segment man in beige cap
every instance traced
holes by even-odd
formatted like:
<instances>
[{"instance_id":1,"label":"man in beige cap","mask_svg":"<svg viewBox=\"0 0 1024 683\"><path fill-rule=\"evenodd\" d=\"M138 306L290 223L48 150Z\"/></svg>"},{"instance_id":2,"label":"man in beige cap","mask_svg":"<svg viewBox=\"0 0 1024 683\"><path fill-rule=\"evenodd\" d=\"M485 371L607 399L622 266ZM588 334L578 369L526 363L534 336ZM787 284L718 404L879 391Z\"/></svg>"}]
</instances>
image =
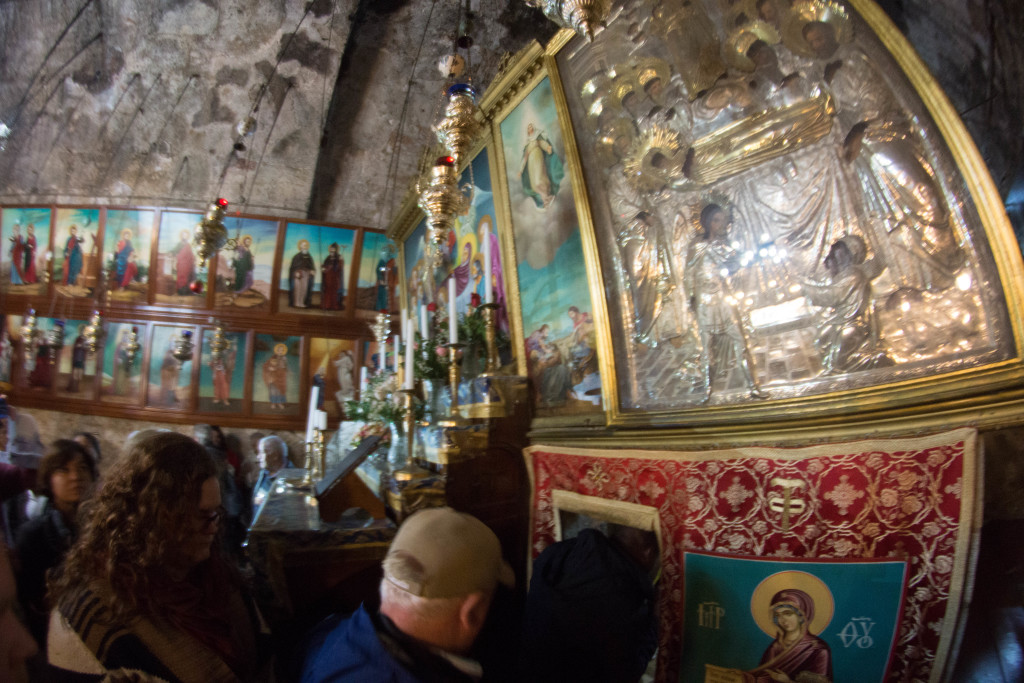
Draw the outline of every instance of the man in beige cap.
<instances>
[{"instance_id":1,"label":"man in beige cap","mask_svg":"<svg viewBox=\"0 0 1024 683\"><path fill-rule=\"evenodd\" d=\"M411 515L399 529L383 562L384 578L380 585L381 606L378 614L371 614L363 604L356 613L313 641L308 651L302 677L303 682L320 683L328 681L418 683L441 681L477 681L482 675L481 665L465 656L483 627L497 584L514 585L513 571L502 558L500 544L494 533L475 517L447 508L430 508Z\"/></svg>"}]
</instances>

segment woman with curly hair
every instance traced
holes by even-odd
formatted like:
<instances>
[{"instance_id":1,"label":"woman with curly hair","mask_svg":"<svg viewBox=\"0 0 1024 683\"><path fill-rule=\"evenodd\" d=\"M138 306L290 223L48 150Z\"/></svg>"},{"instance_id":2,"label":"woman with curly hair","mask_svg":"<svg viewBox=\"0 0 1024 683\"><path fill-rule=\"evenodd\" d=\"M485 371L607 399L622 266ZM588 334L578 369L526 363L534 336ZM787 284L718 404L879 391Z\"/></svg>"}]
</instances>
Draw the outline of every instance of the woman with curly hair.
<instances>
[{"instance_id":1,"label":"woman with curly hair","mask_svg":"<svg viewBox=\"0 0 1024 683\"><path fill-rule=\"evenodd\" d=\"M205 449L189 437L173 432L159 432L134 441L104 482L103 489L84 512L83 530L51 587L55 608L50 623L48 655L50 664L66 679L79 680L84 673L91 681L111 673L134 676L148 674L168 682L222 682L253 679L256 666L255 619L235 574L222 558L217 540L222 512L217 467Z\"/></svg>"}]
</instances>

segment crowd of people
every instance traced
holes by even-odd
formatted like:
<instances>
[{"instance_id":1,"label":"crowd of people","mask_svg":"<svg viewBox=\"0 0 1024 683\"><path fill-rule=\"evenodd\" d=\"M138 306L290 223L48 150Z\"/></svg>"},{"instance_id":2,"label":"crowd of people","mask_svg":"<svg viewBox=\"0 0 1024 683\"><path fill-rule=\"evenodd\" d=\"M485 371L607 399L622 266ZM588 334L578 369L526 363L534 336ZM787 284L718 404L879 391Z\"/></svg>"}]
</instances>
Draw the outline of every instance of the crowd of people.
<instances>
[{"instance_id":1,"label":"crowd of people","mask_svg":"<svg viewBox=\"0 0 1024 683\"><path fill-rule=\"evenodd\" d=\"M529 595L515 589L515 576L493 531L473 516L447 508L422 509L402 522L383 562L379 592L351 615L333 615L300 639L274 637L260 610L242 546L248 523L267 498L274 479L289 463L287 442L275 435L252 434L257 471L216 425L196 425L193 436L153 428L130 434L113 463L101 469L99 442L89 433L53 441L34 470L0 463L6 541L0 543L0 681L112 681L171 682L270 681L390 681L401 682L561 680L565 667L545 663L567 654L551 648L564 626L585 622L589 633L616 633L617 639L589 650L573 640L571 656L587 657L598 681L638 681L654 653L655 614L651 548L627 535L595 532L552 546L538 559L539 574ZM579 590L580 567L595 590ZM620 600L607 600L609 591L618 592Z\"/></svg>"}]
</instances>

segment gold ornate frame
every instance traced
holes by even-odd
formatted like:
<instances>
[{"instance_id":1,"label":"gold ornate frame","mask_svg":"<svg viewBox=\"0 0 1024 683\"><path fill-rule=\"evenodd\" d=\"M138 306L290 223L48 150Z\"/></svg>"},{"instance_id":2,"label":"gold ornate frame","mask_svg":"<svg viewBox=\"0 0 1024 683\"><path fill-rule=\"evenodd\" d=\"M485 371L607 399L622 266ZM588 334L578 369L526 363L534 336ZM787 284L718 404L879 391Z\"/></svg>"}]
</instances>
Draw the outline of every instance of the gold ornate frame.
<instances>
[{"instance_id":1,"label":"gold ornate frame","mask_svg":"<svg viewBox=\"0 0 1024 683\"><path fill-rule=\"evenodd\" d=\"M504 147L499 125L545 76L550 79L566 153L566 177L571 183L580 229L597 341L603 395L604 425L595 424L592 416L543 417L534 420L531 437L551 442L598 443L607 446L634 446L639 438L651 446L736 445L755 443L805 443L809 440L851 438L870 433L905 434L963 424L993 428L1024 423L1024 263L1000 198L975 145L952 106L908 42L872 0L848 0L849 8L858 13L898 64L944 141L953 164L959 169L990 250L1003 291L1012 347L1006 359L967 369L946 369L937 374L830 392L758 402L689 406L664 410L637 410L624 406L616 372L616 341L613 337L606 299L606 275L579 151L562 82L558 57L582 40L564 29L545 47L533 43L511 59L480 100L487 127L471 156L487 146L502 257L513 349L522 349L525 339ZM400 271L405 274L404 243L423 216L410 195L387 233L400 244ZM517 371L526 375L526 357L517 352ZM409 299L404 274L401 284L403 300Z\"/></svg>"},{"instance_id":2,"label":"gold ornate frame","mask_svg":"<svg viewBox=\"0 0 1024 683\"><path fill-rule=\"evenodd\" d=\"M490 125L491 135L494 141L494 161L500 175L495 177L495 187L502 189L498 224L504 226L501 237L503 252L509 256L509 263L516 267L518 260L512 228L512 220L505 155L505 147L500 128L502 122L533 90L545 78L549 77L566 155L566 176L571 184L584 254L592 315L597 332L598 367L602 378L602 402L605 413L618 400L614 383L605 379L613 375L613 358L610 340L604 286L599 263L598 245L595 238L582 168L575 137L568 115L568 107L554 55L571 40L574 34L570 31L562 31L544 48L535 42L517 54L507 69L498 75L483 97L481 107ZM506 280L510 305L510 321L514 347L522 349L527 334L523 328L522 309L517 267L506 268ZM592 423L592 416L584 414L562 417L544 417L535 419L535 424L557 429L563 427ZM524 354L519 354L518 370L521 375L527 375L527 362Z\"/></svg>"},{"instance_id":3,"label":"gold ornate frame","mask_svg":"<svg viewBox=\"0 0 1024 683\"><path fill-rule=\"evenodd\" d=\"M953 162L961 173L988 243L1005 297L1007 317L1013 338L1011 357L975 368L950 370L928 376L815 395L729 405L695 405L681 409L636 411L623 408L615 370L615 346L610 331L603 270L578 152L559 75L558 55L581 39L564 29L543 49L535 45L522 51L486 93L482 105L492 125L498 171L504 175L503 148L497 125L544 76L551 76L567 151L567 173L572 179L586 255L587 274L594 305L606 415L606 428L579 433L577 420L535 420L532 437L552 442L597 443L607 446L635 446L638 438L652 446L670 444L674 447L698 444L805 443L809 440L852 438L867 433L905 434L963 424L995 428L1024 422L1024 270L1021 253L997 191L975 145L949 101L911 46L879 7L870 0L849 0L849 5L874 32L898 64L942 136ZM518 309L518 282L509 274L509 299ZM506 228L503 245L514 258L514 245ZM498 219L501 226L511 225L509 214ZM516 328L516 343L522 343L524 331ZM505 177L495 185L505 186ZM650 426L664 427L651 432Z\"/></svg>"}]
</instances>

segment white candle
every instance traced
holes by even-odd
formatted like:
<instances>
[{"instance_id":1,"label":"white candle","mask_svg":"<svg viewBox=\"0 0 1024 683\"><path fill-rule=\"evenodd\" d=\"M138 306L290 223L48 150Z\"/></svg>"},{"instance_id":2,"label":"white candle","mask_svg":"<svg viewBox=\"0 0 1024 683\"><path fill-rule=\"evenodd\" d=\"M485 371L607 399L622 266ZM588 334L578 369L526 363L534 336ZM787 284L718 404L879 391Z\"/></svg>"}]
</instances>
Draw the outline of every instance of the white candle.
<instances>
[{"instance_id":1,"label":"white candle","mask_svg":"<svg viewBox=\"0 0 1024 683\"><path fill-rule=\"evenodd\" d=\"M310 398L307 416L306 442L313 442L314 430L316 424L316 414L318 413L317 406L319 399L320 389L317 385L311 388Z\"/></svg>"},{"instance_id":2,"label":"white candle","mask_svg":"<svg viewBox=\"0 0 1024 683\"><path fill-rule=\"evenodd\" d=\"M407 324L408 316L407 310L405 306L400 309L400 326L399 335L404 337Z\"/></svg>"},{"instance_id":3,"label":"white candle","mask_svg":"<svg viewBox=\"0 0 1024 683\"><path fill-rule=\"evenodd\" d=\"M493 302L492 281L492 274L491 235L488 227L487 231L484 235L483 253L484 257L484 297L485 303L489 304Z\"/></svg>"},{"instance_id":4,"label":"white candle","mask_svg":"<svg viewBox=\"0 0 1024 683\"><path fill-rule=\"evenodd\" d=\"M392 336L393 342L393 371L397 374L399 367L400 345L400 335L396 334Z\"/></svg>"},{"instance_id":5,"label":"white candle","mask_svg":"<svg viewBox=\"0 0 1024 683\"><path fill-rule=\"evenodd\" d=\"M448 281L448 298L449 320L449 343L454 344L458 342L457 327L456 285L454 277L450 277Z\"/></svg>"},{"instance_id":6,"label":"white candle","mask_svg":"<svg viewBox=\"0 0 1024 683\"><path fill-rule=\"evenodd\" d=\"M413 389L414 361L413 357L414 337L414 327L412 321L409 319L406 331L405 375L404 380L404 388L409 390Z\"/></svg>"},{"instance_id":7,"label":"white candle","mask_svg":"<svg viewBox=\"0 0 1024 683\"><path fill-rule=\"evenodd\" d=\"M325 431L327 428L327 413L322 410L316 410L316 421L315 425L318 430Z\"/></svg>"},{"instance_id":8,"label":"white candle","mask_svg":"<svg viewBox=\"0 0 1024 683\"><path fill-rule=\"evenodd\" d=\"M368 379L368 369L365 365L360 368L360 398L364 399L366 394Z\"/></svg>"},{"instance_id":9,"label":"white candle","mask_svg":"<svg viewBox=\"0 0 1024 683\"><path fill-rule=\"evenodd\" d=\"M429 338L429 331L428 312L425 306L421 306L419 310L420 314L420 335L425 340Z\"/></svg>"}]
</instances>

